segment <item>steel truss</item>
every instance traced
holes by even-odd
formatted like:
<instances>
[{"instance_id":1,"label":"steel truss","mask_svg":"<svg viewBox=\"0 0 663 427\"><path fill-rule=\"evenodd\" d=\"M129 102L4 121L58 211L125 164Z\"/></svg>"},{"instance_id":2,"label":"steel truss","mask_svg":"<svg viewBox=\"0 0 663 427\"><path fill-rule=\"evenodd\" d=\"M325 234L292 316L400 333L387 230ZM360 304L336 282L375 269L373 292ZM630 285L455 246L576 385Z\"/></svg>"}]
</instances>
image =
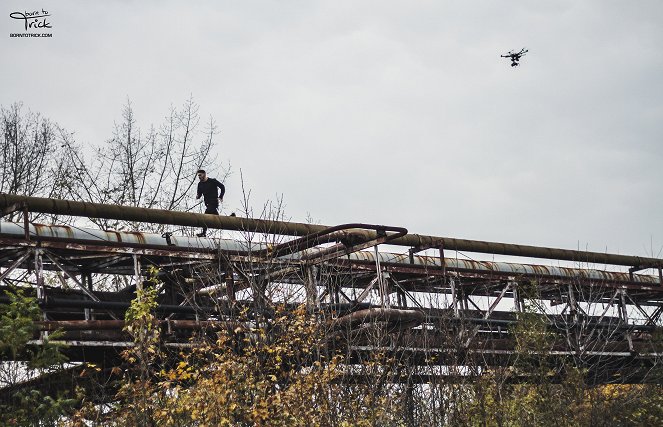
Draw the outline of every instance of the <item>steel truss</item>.
<instances>
[{"instance_id":1,"label":"steel truss","mask_svg":"<svg viewBox=\"0 0 663 427\"><path fill-rule=\"evenodd\" d=\"M377 352L389 355L421 370L407 382L437 381L448 377L439 367L458 365L479 367L482 371L513 366L522 353L513 331L525 319L554 333L551 342L537 354L545 363L563 360L588 369L588 382L660 382L655 372L663 354L663 345L657 337L663 311L663 288L660 274L661 260L614 256L616 266L632 261L630 271L619 272L596 269L468 260L450 257L449 239L435 238L423 239L428 243L406 246L407 229L367 224L349 224L315 230L297 238L288 237L288 227L273 226L271 233L259 233L273 242L224 239L200 239L184 236L109 231L29 224L27 220L22 224L0 223L0 289L19 285L36 297L44 314L32 343L38 346L50 331L62 329L71 361L95 362L110 368L118 361L118 350L133 345L122 331L124 314L137 288L144 286L150 271L157 271L160 286L157 313L168 347L189 346L191 333L223 328L244 308L259 310L281 300L294 307L302 303L331 327L329 346L347 354L348 367L362 362ZM397 243L408 247L403 254L380 251L380 245ZM655 268L655 275L636 274L637 269ZM350 375L351 381L366 381L361 375ZM7 304L8 298L0 295L0 304ZM513 378L528 381L526 373ZM495 254L515 251L504 247ZM28 216L27 204L18 206ZM544 254L546 248L535 249L533 253ZM491 243L482 252L490 253Z\"/></svg>"}]
</instances>

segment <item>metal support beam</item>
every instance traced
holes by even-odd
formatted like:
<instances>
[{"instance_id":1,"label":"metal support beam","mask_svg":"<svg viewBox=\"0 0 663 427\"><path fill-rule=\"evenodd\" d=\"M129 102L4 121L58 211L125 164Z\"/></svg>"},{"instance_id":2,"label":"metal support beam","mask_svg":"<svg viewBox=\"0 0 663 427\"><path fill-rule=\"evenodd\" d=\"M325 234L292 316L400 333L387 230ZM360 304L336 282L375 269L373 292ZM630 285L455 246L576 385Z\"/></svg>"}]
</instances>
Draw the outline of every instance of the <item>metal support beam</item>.
<instances>
[{"instance_id":1,"label":"metal support beam","mask_svg":"<svg viewBox=\"0 0 663 427\"><path fill-rule=\"evenodd\" d=\"M31 254L32 250L28 249L27 251L16 260L1 274L0 275L0 281L4 280L7 276L25 261Z\"/></svg>"},{"instance_id":2,"label":"metal support beam","mask_svg":"<svg viewBox=\"0 0 663 427\"><path fill-rule=\"evenodd\" d=\"M306 304L308 312L312 312L320 306L320 301L318 295L317 289L318 285L317 280L317 267L313 266L308 266L306 269L306 273L307 275L305 284L306 300Z\"/></svg>"},{"instance_id":3,"label":"metal support beam","mask_svg":"<svg viewBox=\"0 0 663 427\"><path fill-rule=\"evenodd\" d=\"M94 293L89 290L87 286L79 281L74 274L69 271L55 256L48 252L45 252L46 257L54 264L69 278L91 299L94 301L101 301Z\"/></svg>"}]
</instances>

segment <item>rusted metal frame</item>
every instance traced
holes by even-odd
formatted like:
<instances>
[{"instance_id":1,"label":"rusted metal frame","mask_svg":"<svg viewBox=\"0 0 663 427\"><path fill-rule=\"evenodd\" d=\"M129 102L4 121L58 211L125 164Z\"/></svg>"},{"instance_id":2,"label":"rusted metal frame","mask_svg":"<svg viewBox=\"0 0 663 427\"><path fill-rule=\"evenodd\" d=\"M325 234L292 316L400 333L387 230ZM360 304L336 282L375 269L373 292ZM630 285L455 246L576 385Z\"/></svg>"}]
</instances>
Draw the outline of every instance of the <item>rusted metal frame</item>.
<instances>
[{"instance_id":1,"label":"rusted metal frame","mask_svg":"<svg viewBox=\"0 0 663 427\"><path fill-rule=\"evenodd\" d=\"M29 240L30 238L29 221L29 212L27 204L24 202L16 202L0 210L0 218L18 211L22 211L23 215L24 239Z\"/></svg>"},{"instance_id":2,"label":"rusted metal frame","mask_svg":"<svg viewBox=\"0 0 663 427\"><path fill-rule=\"evenodd\" d=\"M270 281L275 278L281 278L292 274L301 272L302 266L297 266L295 267L288 267L273 271L257 275L255 278L255 282L266 281Z\"/></svg>"},{"instance_id":3,"label":"rusted metal frame","mask_svg":"<svg viewBox=\"0 0 663 427\"><path fill-rule=\"evenodd\" d=\"M407 308L408 304L407 303L407 299L404 292L401 288L397 288L396 292L397 300L397 307L400 308Z\"/></svg>"},{"instance_id":4,"label":"rusted metal frame","mask_svg":"<svg viewBox=\"0 0 663 427\"><path fill-rule=\"evenodd\" d=\"M663 269L661 263L651 263L647 264L642 264L634 266L629 268L629 275L632 282L634 279L633 273L640 270L649 269L655 269L658 271L659 281L659 285L663 287Z\"/></svg>"},{"instance_id":5,"label":"rusted metal frame","mask_svg":"<svg viewBox=\"0 0 663 427\"><path fill-rule=\"evenodd\" d=\"M389 294L385 282L382 271L380 267L380 258L377 244L373 247L375 256L376 272L378 288L381 306L383 308L389 308Z\"/></svg>"},{"instance_id":6,"label":"rusted metal frame","mask_svg":"<svg viewBox=\"0 0 663 427\"><path fill-rule=\"evenodd\" d=\"M359 295L354 302L359 303L363 301L369 294L373 287L378 281L379 280L377 276L376 277L369 282L369 283L362 291Z\"/></svg>"},{"instance_id":7,"label":"rusted metal frame","mask_svg":"<svg viewBox=\"0 0 663 427\"><path fill-rule=\"evenodd\" d=\"M320 263L356 252L364 249L393 241L407 234L407 229L400 227L386 226L365 224L361 224L364 228L376 230L376 238L363 243L339 249L333 252L324 254L321 256L314 256L310 258L303 257L307 263L311 263L316 264Z\"/></svg>"},{"instance_id":8,"label":"rusted metal frame","mask_svg":"<svg viewBox=\"0 0 663 427\"><path fill-rule=\"evenodd\" d=\"M260 251L253 251L254 255L260 257L270 256L275 258L294 253L316 246L321 243L327 243L338 239L338 236L332 236L332 234L349 230L357 229L364 230L373 230L379 233L389 231L396 232L391 236L391 240L407 234L407 230L399 227L395 227L360 223L348 223L329 227L304 236L294 240L282 243L272 248L268 248Z\"/></svg>"},{"instance_id":9,"label":"rusted metal frame","mask_svg":"<svg viewBox=\"0 0 663 427\"><path fill-rule=\"evenodd\" d=\"M407 300L408 298L416 305L423 310L423 306L400 284L398 280L396 280L391 274L389 278L392 281L396 288L399 295L400 293L401 303L404 308L407 308Z\"/></svg>"},{"instance_id":10,"label":"rusted metal frame","mask_svg":"<svg viewBox=\"0 0 663 427\"><path fill-rule=\"evenodd\" d=\"M505 286L492 304L487 309L482 316L484 320L487 320L493 312L494 310L501 301L505 295L507 291L512 287L510 282L505 285ZM472 340L476 336L479 331L481 327L476 325L473 329L465 343L466 349L470 345ZM472 303L475 307L481 311L476 304Z\"/></svg>"},{"instance_id":11,"label":"rusted metal frame","mask_svg":"<svg viewBox=\"0 0 663 427\"><path fill-rule=\"evenodd\" d=\"M0 209L0 218L18 211L22 211L24 233L23 236L25 240L30 240L29 219L29 213L27 204L24 202L17 202Z\"/></svg>"},{"instance_id":12,"label":"rusted metal frame","mask_svg":"<svg viewBox=\"0 0 663 427\"><path fill-rule=\"evenodd\" d=\"M417 245L408 249L408 253L410 262L410 264L414 264L414 255L419 252L426 250L435 248L440 250L440 258L444 260L444 252L443 254L444 246L444 238L437 238L425 243ZM443 267L444 263L441 264Z\"/></svg>"},{"instance_id":13,"label":"rusted metal frame","mask_svg":"<svg viewBox=\"0 0 663 427\"><path fill-rule=\"evenodd\" d=\"M119 255L109 256L105 256L106 259L97 263L86 266L86 269L95 270L103 268L107 268L120 262L125 261L128 259L126 256Z\"/></svg>"},{"instance_id":14,"label":"rusted metal frame","mask_svg":"<svg viewBox=\"0 0 663 427\"><path fill-rule=\"evenodd\" d=\"M133 246L129 243L123 246L121 241L119 245L108 245L115 242L105 242L99 245L94 244L66 242L67 239L60 239L60 241L47 240L42 238L38 241L29 241L0 237L0 246L33 247L39 245L44 248L51 249L113 253L118 253L130 255L136 254L140 255L170 257L172 258L207 259L211 260L216 258L216 251L208 250L193 250L195 249L174 251L165 249L157 249Z\"/></svg>"},{"instance_id":15,"label":"rusted metal frame","mask_svg":"<svg viewBox=\"0 0 663 427\"><path fill-rule=\"evenodd\" d=\"M76 278L74 274L64 267L64 265L58 261L57 257L48 250L43 250L44 254L54 264L59 268L61 272L71 279L91 300L98 302L102 301L93 293L92 288L92 284L91 273L87 272L88 282L88 286L85 286L85 278L82 283ZM88 310L84 311L86 318L92 318L92 312L89 308ZM111 311L107 311L108 315L114 319L118 319ZM39 290L39 286L37 289Z\"/></svg>"},{"instance_id":16,"label":"rusted metal frame","mask_svg":"<svg viewBox=\"0 0 663 427\"><path fill-rule=\"evenodd\" d=\"M649 287L642 284L637 283L633 286L628 286L635 289L641 289L655 291L659 291L660 293L660 288L653 286ZM172 256L177 254L171 253L173 251L164 251L167 253L157 253L156 255ZM438 273L431 269L429 273L434 275ZM129 253L136 253L136 250L129 251L123 251ZM611 283L602 285L606 286L616 286ZM565 280L569 279L565 277L561 278ZM388 270L393 269L390 266ZM13 243L17 243L14 240ZM214 257L209 257L210 259ZM620 284L619 286L624 286ZM209 258L205 257L203 258ZM97 245L92 245L95 246Z\"/></svg>"},{"instance_id":17,"label":"rusted metal frame","mask_svg":"<svg viewBox=\"0 0 663 427\"><path fill-rule=\"evenodd\" d=\"M71 273L66 267L57 260L57 257L48 251L45 252L46 257L50 259L52 263L53 263L68 277L91 299L98 302L101 300L82 283L76 278L75 274Z\"/></svg>"},{"instance_id":18,"label":"rusted metal frame","mask_svg":"<svg viewBox=\"0 0 663 427\"><path fill-rule=\"evenodd\" d=\"M487 311L485 312L483 317L484 319L488 319L501 300L502 300L506 293L511 287L511 282L510 282L506 284L506 285L502 290L495 300L489 307Z\"/></svg>"},{"instance_id":19,"label":"rusted metal frame","mask_svg":"<svg viewBox=\"0 0 663 427\"><path fill-rule=\"evenodd\" d=\"M260 279L259 277L249 277L245 271L234 263L229 261L229 265L231 269L244 279L244 282L238 282L233 279L233 292L236 293L236 292L244 289L253 288L251 283L256 281Z\"/></svg>"},{"instance_id":20,"label":"rusted metal frame","mask_svg":"<svg viewBox=\"0 0 663 427\"><path fill-rule=\"evenodd\" d=\"M661 315L663 312L663 306L658 306L652 315L652 317L651 315L653 321L652 325L656 325L656 322L660 319Z\"/></svg>"},{"instance_id":21,"label":"rusted metal frame","mask_svg":"<svg viewBox=\"0 0 663 427\"><path fill-rule=\"evenodd\" d=\"M459 310L458 303L459 305L458 296L458 291L456 287L456 278L451 277L449 283L450 281L450 286L452 301L452 305L454 316L455 317L459 317Z\"/></svg>"},{"instance_id":22,"label":"rusted metal frame","mask_svg":"<svg viewBox=\"0 0 663 427\"><path fill-rule=\"evenodd\" d=\"M168 262L166 263L152 262L152 264L158 266L158 268L183 267L192 267L203 266L213 264L215 260L200 260L196 259L194 260L185 260L178 262Z\"/></svg>"},{"instance_id":23,"label":"rusted metal frame","mask_svg":"<svg viewBox=\"0 0 663 427\"><path fill-rule=\"evenodd\" d=\"M336 302L340 304L340 300L337 296L341 296L349 303L353 303L353 300L344 292L339 284L335 284L337 285L334 285L334 291L337 295Z\"/></svg>"},{"instance_id":24,"label":"rusted metal frame","mask_svg":"<svg viewBox=\"0 0 663 427\"><path fill-rule=\"evenodd\" d=\"M549 278L559 280L565 284L571 281L578 284L585 285L599 285L603 287L620 288L624 287L630 289L659 293L663 294L662 289L652 284L638 282L604 281L600 281L596 279L580 279L573 277L550 275ZM381 264L385 271L391 271L404 273L428 275L436 275L443 276L442 268L435 266L417 266L408 264L388 263ZM452 272L457 273L464 276L469 274L484 278L489 274L494 278L499 278L510 279L514 277L514 272L503 272L492 270L489 271L450 267L446 266L447 273ZM362 260L352 260L340 259L335 262L350 264L358 268L368 268L359 266L371 266L374 261ZM539 278L541 274L535 273L518 273L517 277L522 278Z\"/></svg>"},{"instance_id":25,"label":"rusted metal frame","mask_svg":"<svg viewBox=\"0 0 663 427\"><path fill-rule=\"evenodd\" d=\"M611 308L614 301L620 293L621 291L617 289L607 304L606 308L604 310L600 316L598 322L599 323L601 322L607 313L610 308Z\"/></svg>"},{"instance_id":26,"label":"rusted metal frame","mask_svg":"<svg viewBox=\"0 0 663 427\"><path fill-rule=\"evenodd\" d=\"M360 261L364 264L350 263L346 262L347 260L342 259L334 261L334 264L338 266L348 266L352 265L355 270L361 270L374 271L375 268L372 262ZM390 265L382 263L381 268L386 271L407 274L415 274L425 276L427 272L422 269L412 269L408 267L404 269L397 267L394 268ZM612 285L601 286L614 289L616 287L619 289L641 289L640 285L635 286L621 285ZM426 288L420 286L420 291L437 292L443 291L441 288ZM509 280L514 280L513 275L503 275L497 277L502 277ZM542 299L554 299L554 296L546 295L542 295ZM452 293L457 287L455 282L454 284L453 289L449 289ZM651 302L645 305L658 305L657 303ZM495 279L495 274L491 272L491 279ZM434 272L432 269L429 274ZM556 286L560 286L563 284L559 284ZM661 293L658 290L657 293Z\"/></svg>"},{"instance_id":27,"label":"rusted metal frame","mask_svg":"<svg viewBox=\"0 0 663 427\"><path fill-rule=\"evenodd\" d=\"M60 271L57 271L56 273L56 277L57 277L63 289L69 289L69 285L67 284L66 279L65 279Z\"/></svg>"},{"instance_id":28,"label":"rusted metal frame","mask_svg":"<svg viewBox=\"0 0 663 427\"><path fill-rule=\"evenodd\" d=\"M0 266L1 266L6 262L11 260L21 253L25 251L25 247L17 247L19 248L14 248L6 250L5 249L0 257Z\"/></svg>"},{"instance_id":29,"label":"rusted metal frame","mask_svg":"<svg viewBox=\"0 0 663 427\"><path fill-rule=\"evenodd\" d=\"M27 279L32 273L32 271L30 268L26 268L21 272L17 272L17 277L5 277L2 281L10 286L16 286L16 283L21 283L26 285L30 285L30 286L34 284L34 282Z\"/></svg>"},{"instance_id":30,"label":"rusted metal frame","mask_svg":"<svg viewBox=\"0 0 663 427\"><path fill-rule=\"evenodd\" d=\"M84 287L86 285L90 292L93 292L93 288L91 275L89 274L81 274L81 281ZM85 320L94 320L93 310L89 308L85 308L84 310L84 314Z\"/></svg>"},{"instance_id":31,"label":"rusted metal frame","mask_svg":"<svg viewBox=\"0 0 663 427\"><path fill-rule=\"evenodd\" d=\"M482 313L485 311L481 309L470 297L472 295L466 294L464 296L464 303L465 307L464 308L465 310L469 310L469 308L468 303L472 305L478 311Z\"/></svg>"},{"instance_id":32,"label":"rusted metal frame","mask_svg":"<svg viewBox=\"0 0 663 427\"><path fill-rule=\"evenodd\" d=\"M524 310L524 304L522 300L521 299L518 288L518 282L514 281L510 283L512 283L512 292L514 304L514 310L518 313L522 313Z\"/></svg>"},{"instance_id":33,"label":"rusted metal frame","mask_svg":"<svg viewBox=\"0 0 663 427\"><path fill-rule=\"evenodd\" d=\"M37 247L34 251L35 276L35 280L37 295L37 299L41 302L45 297L45 293L43 273L43 254L42 256L43 249Z\"/></svg>"},{"instance_id":34,"label":"rusted metal frame","mask_svg":"<svg viewBox=\"0 0 663 427\"><path fill-rule=\"evenodd\" d=\"M381 267L383 271L410 274L414 274L424 276L443 276L442 270L433 270L435 269L428 270L428 267L418 266L406 266L381 262ZM350 260L342 258L337 258L329 264L340 267L349 266L358 270L369 271L375 271L374 262L370 261L356 260Z\"/></svg>"},{"instance_id":35,"label":"rusted metal frame","mask_svg":"<svg viewBox=\"0 0 663 427\"><path fill-rule=\"evenodd\" d=\"M1 275L0 273L0 281L4 280L7 276L24 262L31 255L32 251L32 249L27 249L26 252L17 259L10 265L7 268Z\"/></svg>"},{"instance_id":36,"label":"rusted metal frame","mask_svg":"<svg viewBox=\"0 0 663 427\"><path fill-rule=\"evenodd\" d=\"M35 277L35 281L36 287L37 299L40 303L46 299L44 281L43 270L43 258L42 253L43 249L39 248L34 249ZM40 331L40 337L42 340L48 336L48 332ZM47 312L43 311L41 312L42 320L48 320Z\"/></svg>"},{"instance_id":37,"label":"rusted metal frame","mask_svg":"<svg viewBox=\"0 0 663 427\"><path fill-rule=\"evenodd\" d=\"M630 295L626 294L625 294L629 301L644 315L646 320L648 324L656 324L650 315L644 311L640 304L635 301Z\"/></svg>"},{"instance_id":38,"label":"rusted metal frame","mask_svg":"<svg viewBox=\"0 0 663 427\"><path fill-rule=\"evenodd\" d=\"M117 242L86 240L65 238L45 237L41 236L36 239L34 238L30 241L4 236L0 237L0 246L15 246L20 247L31 246L35 246L39 243L43 247L70 250L97 252L134 254L171 257L204 258L212 258L216 256L217 249L185 247L170 247L168 250L160 246L126 242Z\"/></svg>"},{"instance_id":39,"label":"rusted metal frame","mask_svg":"<svg viewBox=\"0 0 663 427\"><path fill-rule=\"evenodd\" d=\"M317 268L314 266L308 266L306 269L306 278L305 282L306 300L306 305L308 310L312 312L315 308L316 309L320 307L320 301L318 295L317 289L318 285L317 280Z\"/></svg>"},{"instance_id":40,"label":"rusted metal frame","mask_svg":"<svg viewBox=\"0 0 663 427\"><path fill-rule=\"evenodd\" d=\"M575 290L571 281L568 285L568 302L570 311L572 315L578 318L575 320L579 320L579 313L585 316L589 315L579 306L579 302L575 295Z\"/></svg>"}]
</instances>

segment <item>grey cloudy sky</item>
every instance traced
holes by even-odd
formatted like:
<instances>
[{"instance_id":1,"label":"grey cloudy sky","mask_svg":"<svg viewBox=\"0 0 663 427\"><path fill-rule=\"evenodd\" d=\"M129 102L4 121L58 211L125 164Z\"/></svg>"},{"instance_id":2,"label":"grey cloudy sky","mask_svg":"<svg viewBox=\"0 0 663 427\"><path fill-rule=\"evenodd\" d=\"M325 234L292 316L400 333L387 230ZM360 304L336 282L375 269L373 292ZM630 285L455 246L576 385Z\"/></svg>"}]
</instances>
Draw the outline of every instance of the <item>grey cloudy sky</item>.
<instances>
[{"instance_id":1,"label":"grey cloudy sky","mask_svg":"<svg viewBox=\"0 0 663 427\"><path fill-rule=\"evenodd\" d=\"M308 213L320 223L366 222L405 226L412 232L445 236L646 255L658 255L663 245L663 225L660 186L663 176L663 3L659 1L342 1L244 1L240 2L110 1L4 1L0 21L0 104L21 101L75 133L79 144L99 144L108 139L128 97L132 100L140 125L158 124L171 107L193 95L204 116L213 116L219 125L218 154L236 170L228 181L228 208L239 207L240 167L256 205L283 192L288 215L302 222ZM11 39L8 33L21 31L20 23L8 17L11 12L45 8L51 13L53 38ZM524 46L531 50L516 69L498 55Z\"/></svg>"}]
</instances>

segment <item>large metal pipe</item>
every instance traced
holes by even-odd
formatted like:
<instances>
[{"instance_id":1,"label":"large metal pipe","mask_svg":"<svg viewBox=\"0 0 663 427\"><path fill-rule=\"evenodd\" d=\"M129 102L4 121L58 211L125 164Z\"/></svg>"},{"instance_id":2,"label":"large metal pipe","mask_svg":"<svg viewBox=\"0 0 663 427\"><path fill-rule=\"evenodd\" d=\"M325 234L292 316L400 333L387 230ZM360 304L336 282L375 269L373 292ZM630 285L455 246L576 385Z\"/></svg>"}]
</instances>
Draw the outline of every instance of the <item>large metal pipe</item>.
<instances>
[{"instance_id":1,"label":"large metal pipe","mask_svg":"<svg viewBox=\"0 0 663 427\"><path fill-rule=\"evenodd\" d=\"M516 263L477 261L448 257L443 260L437 256L412 255L411 259L407 253L400 253L379 252L377 255L382 266L388 269L392 267L402 268L406 267L439 269L444 268L448 271L462 271L483 274L506 274L516 276L546 277L593 280L613 283L617 282L647 284L658 286L662 283L659 276L606 271L586 268L573 268ZM37 224L31 224L29 230L30 238L44 242L53 241L98 244L120 244L140 246L145 245L150 247L174 250L179 249L191 249L197 251L221 250L236 253L248 253L249 249L254 253L263 253L268 246L255 242L250 245L246 242L226 239L196 238L183 236L172 236L170 246L160 234L131 232L114 232L65 226L48 226ZM305 249L303 252L284 255L281 259L297 261L304 259L318 258L329 251L338 251L336 245L329 248L318 247ZM372 251L355 251L340 260L372 266L376 264L376 254ZM0 237L23 238L23 228L20 224L0 222Z\"/></svg>"},{"instance_id":2,"label":"large metal pipe","mask_svg":"<svg viewBox=\"0 0 663 427\"><path fill-rule=\"evenodd\" d=\"M330 227L321 225L202 214L124 206L14 195L0 193L0 210L16 205L25 204L31 212L97 218L198 227L206 226L210 228L298 236L302 236L322 231ZM408 234L392 241L388 244L415 247L443 247L449 250L549 259L564 260L586 263L609 264L636 267L663 267L663 259L533 246L430 236L414 234ZM374 238L377 234L371 230L369 237Z\"/></svg>"}]
</instances>

